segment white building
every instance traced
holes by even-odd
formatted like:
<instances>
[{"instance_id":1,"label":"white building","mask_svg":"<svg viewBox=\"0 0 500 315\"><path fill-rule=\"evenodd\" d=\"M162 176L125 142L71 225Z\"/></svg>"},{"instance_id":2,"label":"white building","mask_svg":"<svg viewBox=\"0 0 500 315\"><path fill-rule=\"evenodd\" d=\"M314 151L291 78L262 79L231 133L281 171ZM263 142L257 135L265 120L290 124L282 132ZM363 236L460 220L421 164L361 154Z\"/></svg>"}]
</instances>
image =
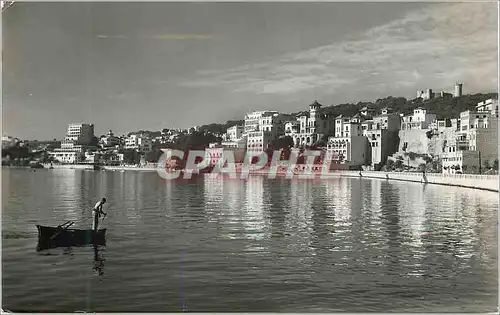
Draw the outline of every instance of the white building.
<instances>
[{"instance_id":1,"label":"white building","mask_svg":"<svg viewBox=\"0 0 500 315\"><path fill-rule=\"evenodd\" d=\"M284 115L274 111L262 111L248 114L245 117L245 125L242 137L246 138L246 149L249 151L253 151L266 150L274 139L276 139L285 134L285 122L289 119L289 115Z\"/></svg>"},{"instance_id":2,"label":"white building","mask_svg":"<svg viewBox=\"0 0 500 315\"><path fill-rule=\"evenodd\" d=\"M57 148L48 153L57 161L64 163L77 163L85 161L85 151L89 149L96 149L91 146L94 136L94 124L68 124L67 133L63 141L61 141L61 148Z\"/></svg>"},{"instance_id":3,"label":"white building","mask_svg":"<svg viewBox=\"0 0 500 315\"><path fill-rule=\"evenodd\" d=\"M491 165L498 157L498 119L497 115L498 109L497 102L492 101L479 103L476 111L465 111L460 113L460 120L455 137L455 141L449 141L443 148L443 154L441 155L443 162L443 172L447 173L452 172L460 171L464 173L475 173L479 171L479 166L483 167L485 162Z\"/></svg>"},{"instance_id":4,"label":"white building","mask_svg":"<svg viewBox=\"0 0 500 315\"><path fill-rule=\"evenodd\" d=\"M363 165L367 163L369 155L368 146L368 142L366 137L361 135L353 135L346 137L329 137L327 143L327 150L325 158L330 160L334 163L357 165Z\"/></svg>"},{"instance_id":5,"label":"white building","mask_svg":"<svg viewBox=\"0 0 500 315\"><path fill-rule=\"evenodd\" d=\"M478 151L462 150L464 151L457 151L447 152L443 153L441 157L442 163L442 173L446 174L465 173L475 173L479 172L480 164L480 159Z\"/></svg>"},{"instance_id":6,"label":"white building","mask_svg":"<svg viewBox=\"0 0 500 315\"><path fill-rule=\"evenodd\" d=\"M498 100L490 99L487 100L479 103L478 103L476 107L476 111L479 112L488 112L496 117L498 117L498 107L499 103Z\"/></svg>"},{"instance_id":7,"label":"white building","mask_svg":"<svg viewBox=\"0 0 500 315\"><path fill-rule=\"evenodd\" d=\"M315 101L309 107L309 112L296 118L296 121L290 121L285 124L285 135L293 137L294 147L305 146L310 146L322 139L331 132L333 122L330 122L327 116L319 112L322 106L319 102Z\"/></svg>"},{"instance_id":8,"label":"white building","mask_svg":"<svg viewBox=\"0 0 500 315\"><path fill-rule=\"evenodd\" d=\"M70 142L77 145L90 145L94 137L94 124L69 124L68 127L66 136L63 142Z\"/></svg>"},{"instance_id":9,"label":"white building","mask_svg":"<svg viewBox=\"0 0 500 315\"><path fill-rule=\"evenodd\" d=\"M263 151L269 148L270 145L272 140L275 139L274 134L270 131L254 131L246 134L247 140L247 151Z\"/></svg>"},{"instance_id":10,"label":"white building","mask_svg":"<svg viewBox=\"0 0 500 315\"><path fill-rule=\"evenodd\" d=\"M259 130L260 122L261 122L261 118L265 116L269 116L278 115L278 111L256 111L254 112L248 113L245 115L244 130L244 134L246 134L253 131Z\"/></svg>"},{"instance_id":11,"label":"white building","mask_svg":"<svg viewBox=\"0 0 500 315\"><path fill-rule=\"evenodd\" d=\"M102 137L101 136L100 142L103 147L114 147L120 144L121 143L120 138L115 136L112 131L113 130L109 130L108 134Z\"/></svg>"},{"instance_id":12,"label":"white building","mask_svg":"<svg viewBox=\"0 0 500 315\"><path fill-rule=\"evenodd\" d=\"M377 165L384 164L389 156L397 152L398 135L401 124L401 117L398 113L393 113L391 108L385 108L381 110L381 114L361 123L362 134L368 139L371 150L369 154L369 159L372 165Z\"/></svg>"},{"instance_id":13,"label":"white building","mask_svg":"<svg viewBox=\"0 0 500 315\"><path fill-rule=\"evenodd\" d=\"M244 126L239 125L235 125L227 129L225 137L227 141L236 141L242 138L243 136L244 130Z\"/></svg>"},{"instance_id":14,"label":"white building","mask_svg":"<svg viewBox=\"0 0 500 315\"><path fill-rule=\"evenodd\" d=\"M353 136L357 136L362 135L360 120L358 118L354 118L346 117L340 114L335 120L335 138L341 138Z\"/></svg>"},{"instance_id":15,"label":"white building","mask_svg":"<svg viewBox=\"0 0 500 315\"><path fill-rule=\"evenodd\" d=\"M432 123L436 119L436 115L428 113L426 109L418 108L414 110L412 115L403 116L403 121L401 124L401 130L417 130L428 129Z\"/></svg>"},{"instance_id":16,"label":"white building","mask_svg":"<svg viewBox=\"0 0 500 315\"><path fill-rule=\"evenodd\" d=\"M144 152L151 151L152 149L152 142L148 137L141 135L135 134L133 134L126 138L125 143L125 149L129 149L136 150L139 152Z\"/></svg>"}]
</instances>

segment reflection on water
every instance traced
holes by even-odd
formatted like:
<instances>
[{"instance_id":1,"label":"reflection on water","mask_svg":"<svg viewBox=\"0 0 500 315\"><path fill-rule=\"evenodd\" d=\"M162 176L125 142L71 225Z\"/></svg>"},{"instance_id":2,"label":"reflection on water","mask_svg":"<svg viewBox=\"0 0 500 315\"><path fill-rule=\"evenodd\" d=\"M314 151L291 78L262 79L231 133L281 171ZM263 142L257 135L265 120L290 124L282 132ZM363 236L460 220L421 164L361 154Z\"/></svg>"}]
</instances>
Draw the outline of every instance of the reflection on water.
<instances>
[{"instance_id":1,"label":"reflection on water","mask_svg":"<svg viewBox=\"0 0 500 315\"><path fill-rule=\"evenodd\" d=\"M266 236L266 229L267 231L266 222L267 220L264 213L269 208L269 204L264 201L264 177L260 176L256 176L254 177L250 177L246 182L246 195L242 219L241 222L246 232L245 238L257 240L262 239Z\"/></svg>"},{"instance_id":2,"label":"reflection on water","mask_svg":"<svg viewBox=\"0 0 500 315\"><path fill-rule=\"evenodd\" d=\"M94 251L94 265L92 270L97 274L100 276L104 275L104 262L105 260L103 256L103 249L100 249L98 245L94 245L93 247Z\"/></svg>"},{"instance_id":3,"label":"reflection on water","mask_svg":"<svg viewBox=\"0 0 500 315\"><path fill-rule=\"evenodd\" d=\"M3 293L4 307L11 310L92 311L227 311L242 310L274 312L279 311L363 312L376 311L486 312L497 308L497 194L450 187L365 179L334 179L326 181L269 179L255 176L245 181L207 178L181 182L159 180L156 173L132 172L99 172L71 170L30 172L23 170L7 170L2 173ZM88 247L52 250L40 255L35 254L36 234L32 232L36 223L43 222L52 224L75 218L90 221L91 213L87 209L101 196L107 196L107 246L98 248Z\"/></svg>"}]
</instances>

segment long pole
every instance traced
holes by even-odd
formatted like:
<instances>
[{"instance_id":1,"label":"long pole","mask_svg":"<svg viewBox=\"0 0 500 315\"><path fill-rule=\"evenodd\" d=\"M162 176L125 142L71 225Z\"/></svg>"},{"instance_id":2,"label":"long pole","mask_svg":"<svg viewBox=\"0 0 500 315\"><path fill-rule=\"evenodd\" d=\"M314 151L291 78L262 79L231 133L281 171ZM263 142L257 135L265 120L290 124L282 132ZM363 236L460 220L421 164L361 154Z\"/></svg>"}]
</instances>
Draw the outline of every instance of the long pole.
<instances>
[{"instance_id":1,"label":"long pole","mask_svg":"<svg viewBox=\"0 0 500 315\"><path fill-rule=\"evenodd\" d=\"M481 153L479 150L479 174L483 173L482 172L481 161Z\"/></svg>"}]
</instances>

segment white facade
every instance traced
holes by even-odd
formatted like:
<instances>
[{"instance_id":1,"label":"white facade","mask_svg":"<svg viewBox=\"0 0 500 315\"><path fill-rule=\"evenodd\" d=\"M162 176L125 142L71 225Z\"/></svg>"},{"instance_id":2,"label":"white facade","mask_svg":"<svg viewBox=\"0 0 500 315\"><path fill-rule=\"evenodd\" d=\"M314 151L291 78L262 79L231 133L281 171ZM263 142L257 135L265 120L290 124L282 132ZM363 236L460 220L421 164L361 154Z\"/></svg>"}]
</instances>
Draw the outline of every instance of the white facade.
<instances>
[{"instance_id":1,"label":"white facade","mask_svg":"<svg viewBox=\"0 0 500 315\"><path fill-rule=\"evenodd\" d=\"M278 111L257 111L249 113L245 114L244 134L246 134L253 131L259 130L261 119L264 116L269 116L278 115Z\"/></svg>"},{"instance_id":2,"label":"white facade","mask_svg":"<svg viewBox=\"0 0 500 315\"><path fill-rule=\"evenodd\" d=\"M479 112L488 112L495 116L496 117L498 117L498 104L499 104L498 100L490 99L487 100L479 103L478 103L476 107L476 111Z\"/></svg>"},{"instance_id":3,"label":"white facade","mask_svg":"<svg viewBox=\"0 0 500 315\"><path fill-rule=\"evenodd\" d=\"M94 124L69 124L68 126L67 133L65 139L65 143L70 141L76 144L85 145L89 145L92 141L94 137Z\"/></svg>"},{"instance_id":4,"label":"white facade","mask_svg":"<svg viewBox=\"0 0 500 315\"><path fill-rule=\"evenodd\" d=\"M330 160L334 163L344 163L354 165L362 165L366 164L368 156L368 145L367 138L358 134L353 136L345 137L336 138L338 137L328 137L327 147L326 158Z\"/></svg>"},{"instance_id":5,"label":"white facade","mask_svg":"<svg viewBox=\"0 0 500 315\"><path fill-rule=\"evenodd\" d=\"M293 138L294 145L295 147L304 146L310 146L330 133L333 122L331 123L326 115L319 113L322 105L316 101L309 106L309 112L303 115L296 117L294 121L288 121L284 124L284 128L283 132L285 136L289 136Z\"/></svg>"},{"instance_id":6,"label":"white facade","mask_svg":"<svg viewBox=\"0 0 500 315\"><path fill-rule=\"evenodd\" d=\"M101 138L101 145L105 147L112 147L116 146L120 144L120 138L115 136L114 135L112 131L113 130L109 130L108 134L105 136Z\"/></svg>"},{"instance_id":7,"label":"white facade","mask_svg":"<svg viewBox=\"0 0 500 315\"><path fill-rule=\"evenodd\" d=\"M133 134L132 133L125 141L125 149L131 149L136 150L140 152L144 152L151 151L152 149L152 144L151 140L147 137L141 135Z\"/></svg>"},{"instance_id":8,"label":"white facade","mask_svg":"<svg viewBox=\"0 0 500 315\"><path fill-rule=\"evenodd\" d=\"M67 133L63 141L61 141L61 148L55 149L49 153L55 160L64 163L77 163L85 161L85 151L90 148L90 145L94 137L94 124L68 124Z\"/></svg>"},{"instance_id":9,"label":"white facade","mask_svg":"<svg viewBox=\"0 0 500 315\"><path fill-rule=\"evenodd\" d=\"M61 163L66 163L71 164L81 162L83 159L82 155L84 154L80 152L70 151L64 151L57 149L55 149L60 151L53 151L49 152L50 156L52 156L53 157L55 161L57 161Z\"/></svg>"},{"instance_id":10,"label":"white facade","mask_svg":"<svg viewBox=\"0 0 500 315\"><path fill-rule=\"evenodd\" d=\"M221 142L221 146L228 149L245 149L247 144L247 140L246 136L239 139L231 141L223 141Z\"/></svg>"},{"instance_id":11,"label":"white facade","mask_svg":"<svg viewBox=\"0 0 500 315\"><path fill-rule=\"evenodd\" d=\"M270 131L255 131L247 133L247 151L263 151L269 148L271 142L274 138L273 133Z\"/></svg>"},{"instance_id":12,"label":"white facade","mask_svg":"<svg viewBox=\"0 0 500 315\"><path fill-rule=\"evenodd\" d=\"M340 115L336 118L335 123L335 136L336 138L340 138L363 135L362 134L362 132L361 125L356 118L356 120L351 119L351 118Z\"/></svg>"},{"instance_id":13,"label":"white facade","mask_svg":"<svg viewBox=\"0 0 500 315\"><path fill-rule=\"evenodd\" d=\"M229 141L236 141L242 138L243 136L244 128L245 127L240 125L236 125L227 129L225 138Z\"/></svg>"},{"instance_id":14,"label":"white facade","mask_svg":"<svg viewBox=\"0 0 500 315\"><path fill-rule=\"evenodd\" d=\"M478 151L472 151L466 150L464 151L455 151L443 153L441 157L442 161L442 173L448 174L463 173L474 173L479 172L480 161Z\"/></svg>"},{"instance_id":15,"label":"white facade","mask_svg":"<svg viewBox=\"0 0 500 315\"><path fill-rule=\"evenodd\" d=\"M436 115L428 113L426 109L420 108L414 110L413 115L404 116L401 125L401 130L415 130L428 129L432 123L436 119Z\"/></svg>"}]
</instances>

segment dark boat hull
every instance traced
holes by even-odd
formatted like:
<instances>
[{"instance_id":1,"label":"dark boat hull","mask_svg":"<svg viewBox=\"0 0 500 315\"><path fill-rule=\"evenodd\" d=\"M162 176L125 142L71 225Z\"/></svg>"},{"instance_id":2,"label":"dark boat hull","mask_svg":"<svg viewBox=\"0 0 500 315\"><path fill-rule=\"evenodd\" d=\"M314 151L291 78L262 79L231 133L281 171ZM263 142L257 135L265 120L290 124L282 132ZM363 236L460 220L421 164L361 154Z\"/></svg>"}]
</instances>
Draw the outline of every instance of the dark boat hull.
<instances>
[{"instance_id":1,"label":"dark boat hull","mask_svg":"<svg viewBox=\"0 0 500 315\"><path fill-rule=\"evenodd\" d=\"M37 250L59 247L81 246L90 245L105 245L105 237L106 229L101 229L96 232L90 229L86 230L72 229L66 229L66 230L56 227L50 227L37 225L38 233L38 243Z\"/></svg>"}]
</instances>

